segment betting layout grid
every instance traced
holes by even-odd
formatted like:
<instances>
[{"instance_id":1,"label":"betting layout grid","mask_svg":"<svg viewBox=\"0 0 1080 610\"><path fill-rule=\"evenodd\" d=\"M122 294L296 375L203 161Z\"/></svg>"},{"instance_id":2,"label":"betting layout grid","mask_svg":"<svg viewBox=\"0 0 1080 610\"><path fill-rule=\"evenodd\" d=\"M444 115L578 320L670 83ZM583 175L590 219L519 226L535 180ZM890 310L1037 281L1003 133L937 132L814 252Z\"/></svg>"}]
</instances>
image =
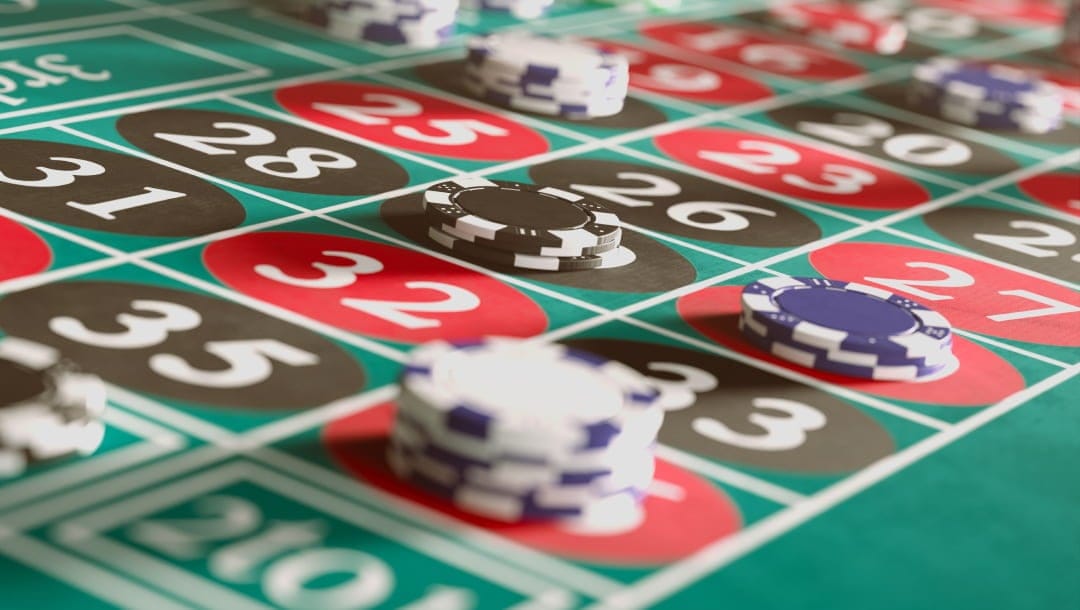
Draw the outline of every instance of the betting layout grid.
<instances>
[{"instance_id":1,"label":"betting layout grid","mask_svg":"<svg viewBox=\"0 0 1080 610\"><path fill-rule=\"evenodd\" d=\"M888 454L919 457L920 440L952 436L972 413L1001 413L1019 402L1004 400L1028 384L1038 390L1058 384L1070 373L1059 325L1024 324L1039 317L1012 308L993 312L1000 320L1021 322L1003 333L984 319L999 300L944 308L956 326L967 331L956 352L971 369L995 380L972 390L971 378L955 377L943 385L857 384L824 375L810 375L763 358L740 343L733 325L716 324L718 314L737 312L739 286L777 271L796 275L809 269L831 277L907 277L880 262L921 262L949 272L949 282L913 288L928 291L967 284L990 285L992 294L1032 298L1058 315L1070 315L1070 268L1017 249L1014 254L986 248L987 241L959 232L957 220L971 221L957 209L978 208L981 235L1000 235L1017 218L1038 223L1045 235L1076 229L1037 205L1061 172L1042 171L1076 161L1054 138L1010 139L930 122L978 154L931 175L910 147L914 139L891 136L865 145L863 156L839 145L835 131L807 128L805 116L820 116L817 125L836 125L836 112L856 108L866 112L839 124L891 126L899 136L919 135L911 123L927 124L888 100L892 63L859 57L885 78L830 89L831 95L781 98L798 87L761 67L733 66L703 57L702 50L672 49L672 28L649 31L647 36L612 36L643 54L646 68L666 60L690 62L696 75L717 72L767 90L755 108L729 99L675 96L654 84L634 96L637 116L651 109L665 121L722 109L687 124L688 130L662 132L644 145L647 124L571 128L481 107L543 162L480 158L473 163L413 144L408 154L373 155L370 147L401 144L378 134L330 132L324 117L304 109L306 90L289 87L270 98L258 90L223 100L210 97L118 117L85 118L57 127L10 131L18 137L51 141L50 144L20 143L20 149L43 156L86 154L121 174L147 176L158 171L173 191L196 191L216 209L232 210L226 220L217 214L145 216L112 235L65 217L36 217L28 207L3 212L20 252L40 252L43 241L56 262L45 268L27 258L30 271L49 271L5 281L0 326L32 334L34 325L73 311L38 311L42 303L97 303L105 320L137 299L169 302L204 318L188 339L201 345L210 339L252 339L226 331L241 321L280 343L245 344L268 359L303 366L304 354L323 358L317 369L259 385L256 392L167 387L159 371L182 377L184 368L131 369L134 360L103 362L103 373L118 389L114 417L126 419L127 443L138 449L141 435L166 449L132 455L130 465L151 462L188 444L192 449L119 478L104 491L81 489L60 497L72 502L29 501L13 509L4 520L30 533L8 535L5 550L17 562L35 561L58 547L87 561L100 558L103 547L167 562L179 560L184 549L164 543L160 517L233 515L257 520L269 505L280 527L234 534L214 549L261 535L296 540L297 548L372 536L366 518L384 537L425 541L389 560L391 568L444 561L440 575L460 586L447 596L482 590L494 604L513 600L513 595L551 595L546 587L556 580L583 598L641 599L633 585L651 573L677 573L686 558L709 544L726 544ZM286 294L259 283L267 274L295 285L312 277L289 275L291 261L265 257L286 250L333 269L348 260L370 274L430 268L429 279L457 275L467 288L501 304L481 311L486 325L502 325L505 333L537 334L613 356L666 380L670 412L659 479L692 500L675 510L657 498L649 514L654 517L631 532L606 536L622 560L569 531L513 531L451 512L449 516L395 485L363 451L365 438L381 436L388 422L384 401L403 349L423 339L469 332L471 324L420 327L407 334L389 324L357 327L341 311L312 302L309 291ZM431 180L483 167L491 176L588 187L623 202L620 212L636 228L627 235L645 261L660 261L650 274L494 276L418 249L422 239L403 220L421 189L417 175ZM319 180L319 192L307 185L303 199L246 164L243 169L179 156L146 135L163 125L180 135L227 119L375 164L382 181L356 203L349 186ZM840 194L810 194L793 190L790 181L768 181L751 171L716 182L686 144L730 134L737 154L740 140L793 148L822 162L854 162L888 174L891 190L866 193L862 207ZM767 406L791 414L805 425L799 449L768 453L687 434L693 418L723 403L732 426L763 408L749 397L737 413L720 378L757 378L777 391ZM718 189L727 201L752 202L759 215L776 223L756 234L723 235L678 219L697 220L687 208L650 215L652 205L624 206L647 196L670 211L685 201L713 201ZM346 79L345 102L358 86L414 94L421 102L470 104L465 96L439 98L439 66ZM291 591L246 591L240 584L251 574L208 568L182 599L252 595L287 605L299 601ZM668 536L667 567L640 568L658 557L625 558L627 550L669 534L662 521L709 516L692 540ZM337 557L344 564L386 575L361 555L293 552L258 572L269 583L290 567ZM416 530L427 522L495 533L441 555L439 542ZM343 471L391 494L375 499L355 487L342 491ZM123 590L165 603L137 574L127 574ZM528 570L500 570L475 552L506 554ZM272 446L247 459L229 459L236 441ZM176 475L179 500L156 497L152 486ZM140 518L120 535L110 518L126 506ZM281 416L246 416L235 407L279 407ZM839 438L860 437L861 444L841 454L827 450ZM364 259L320 259L321 252L362 250ZM111 259L123 253L156 249L130 266ZM72 511L79 514L47 535L34 531ZM755 14L722 22L759 31ZM239 225L234 237L203 247L217 231ZM370 309L372 293L336 293ZM64 490L66 466L51 475L52 492ZM815 244L808 257L784 256L786 248ZM173 165L135 162L141 149ZM601 322L596 315L615 310L635 317ZM485 580L461 568L468 560L484 567ZM833 70L853 69L842 54L826 66ZM296 459L306 442L330 447ZM1044 42L1022 37L1004 38L1021 48ZM162 344L141 349L140 359L162 354ZM231 405L230 418L199 405ZM732 222L754 221L756 212L744 208ZM327 517L316 526L301 520L314 512ZM264 274L254 278L241 272L263 264ZM91 511L92 497L116 499ZM100 358L101 351L83 348L82 359ZM386 518L386 512L406 511L406 521ZM402 192L376 210L386 191ZM130 503L118 501L127 488L137 492ZM989 406L990 409L956 409L937 405ZM855 239L829 240L847 229ZM893 213L908 206L926 215ZM295 416L298 407L327 406ZM184 342L163 344L183 354ZM794 404L812 404L817 417ZM280 157L281 149L252 151ZM91 589L107 600L116 592ZM769 261L754 273L744 266ZM353 402L334 401L363 391ZM707 247L722 242L724 255Z\"/></svg>"}]
</instances>

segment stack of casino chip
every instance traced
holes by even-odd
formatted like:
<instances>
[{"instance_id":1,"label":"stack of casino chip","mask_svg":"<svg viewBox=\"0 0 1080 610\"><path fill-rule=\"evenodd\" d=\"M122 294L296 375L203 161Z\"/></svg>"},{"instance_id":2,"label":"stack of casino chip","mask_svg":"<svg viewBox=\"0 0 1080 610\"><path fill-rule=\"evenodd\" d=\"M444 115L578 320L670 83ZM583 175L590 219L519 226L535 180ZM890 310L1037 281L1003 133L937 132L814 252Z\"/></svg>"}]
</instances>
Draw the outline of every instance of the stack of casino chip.
<instances>
[{"instance_id":1,"label":"stack of casino chip","mask_svg":"<svg viewBox=\"0 0 1080 610\"><path fill-rule=\"evenodd\" d=\"M503 13L507 13L518 19L536 19L544 16L554 4L554 0L463 0L462 6L471 9Z\"/></svg>"},{"instance_id":2,"label":"stack of casino chip","mask_svg":"<svg viewBox=\"0 0 1080 610\"><path fill-rule=\"evenodd\" d=\"M430 48L438 46L454 33L459 0L285 0L284 11L323 28L329 35L346 40L359 42L363 41L387 44L402 44L419 48Z\"/></svg>"},{"instance_id":3,"label":"stack of casino chip","mask_svg":"<svg viewBox=\"0 0 1080 610\"><path fill-rule=\"evenodd\" d=\"M787 28L809 37L822 40L836 45L876 54L895 54L903 50L907 37L907 28L901 21L897 20L888 8L883 9L870 5L863 5L844 2L822 2L818 3L792 3L778 4L769 10L774 21Z\"/></svg>"},{"instance_id":4,"label":"stack of casino chip","mask_svg":"<svg viewBox=\"0 0 1080 610\"><path fill-rule=\"evenodd\" d=\"M456 343L438 341L426 344L411 352L404 374L387 456L389 466L400 477L447 500L460 509L500 521L565 520L606 523L635 522L654 473L654 447L663 419L658 390L637 372L620 363L557 344L542 344L519 339L491 337L477 341Z\"/></svg>"},{"instance_id":5,"label":"stack of casino chip","mask_svg":"<svg viewBox=\"0 0 1080 610\"><path fill-rule=\"evenodd\" d=\"M623 110L629 82L629 64L624 56L603 50L583 41L567 38L554 38L526 32L512 31L470 38L464 74L464 85L474 96L493 104L526 112L578 119L588 119L615 115Z\"/></svg>"},{"instance_id":6,"label":"stack of casino chip","mask_svg":"<svg viewBox=\"0 0 1080 610\"><path fill-rule=\"evenodd\" d=\"M913 72L913 81L909 89L909 102L921 110L954 122L974 127L1017 131L1035 134L1047 133L1061 127L1063 119L1063 94L1056 85L1042 80L1032 73L1013 66L943 57L937 57L918 65Z\"/></svg>"},{"instance_id":7,"label":"stack of casino chip","mask_svg":"<svg viewBox=\"0 0 1080 610\"><path fill-rule=\"evenodd\" d=\"M460 177L431 186L424 194L425 216L429 226L428 235L434 242L460 256L482 264L538 271L576 271L619 267L633 261L633 252L621 247L622 229L618 216L599 202L559 188L525 183L492 180L478 177Z\"/></svg>"},{"instance_id":8,"label":"stack of casino chip","mask_svg":"<svg viewBox=\"0 0 1080 610\"><path fill-rule=\"evenodd\" d=\"M105 387L99 378L80 371L72 364L61 359L55 349L37 343L9 336L0 339L0 479L18 476L31 464L94 452L101 445L105 432L103 419L106 406Z\"/></svg>"},{"instance_id":9,"label":"stack of casino chip","mask_svg":"<svg viewBox=\"0 0 1080 610\"><path fill-rule=\"evenodd\" d=\"M940 314L907 298L876 287L821 278L801 277L776 277L757 281L744 288L741 301L742 309L739 325L745 339L753 345L778 357L817 370L867 379L899 381L916 381L942 377L956 370L958 363L952 353L952 332L950 323Z\"/></svg>"}]
</instances>

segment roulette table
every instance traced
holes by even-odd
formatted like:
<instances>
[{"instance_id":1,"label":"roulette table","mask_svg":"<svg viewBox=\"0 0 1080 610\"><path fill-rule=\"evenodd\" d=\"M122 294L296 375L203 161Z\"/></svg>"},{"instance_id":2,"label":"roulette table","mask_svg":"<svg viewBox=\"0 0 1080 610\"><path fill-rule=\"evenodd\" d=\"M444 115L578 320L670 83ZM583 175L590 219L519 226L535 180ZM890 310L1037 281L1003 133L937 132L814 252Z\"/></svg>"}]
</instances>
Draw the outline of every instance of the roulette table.
<instances>
[{"instance_id":1,"label":"roulette table","mask_svg":"<svg viewBox=\"0 0 1080 610\"><path fill-rule=\"evenodd\" d=\"M106 382L109 402L103 445L90 457L44 463L0 481L0 607L9 608L716 608L1080 608L1080 481L1076 474L1080 417L1080 74L1056 54L1063 8L1053 2L929 0L889 2L910 33L904 49L892 56L836 47L777 26L761 1L688 0L667 12L568 0L529 22L498 13L462 11L455 34L437 49L348 41L243 0L23 0L0 2L0 338L18 337L54 348ZM485 334L540 338L621 360L661 388L666 416L656 449L656 472L639 521L579 527L555 522L506 523L471 514L398 480L384 462L401 369L415 345ZM863 380L800 367L748 344L738 330L742 286L777 275L822 276L877 286L928 304L954 327L955 373L917 383ZM428 240L422 195L428 186L463 175L553 186L592 197L618 213L630 258L611 268L547 272L468 258ZM475 99L461 82L466 40L473 34L514 28L591 39L630 58L630 92L622 112L608 117L570 119L506 109ZM960 56L1023 66L1062 88L1066 117L1060 129L1042 135L961 125L909 107L906 94L915 64L935 56Z\"/></svg>"}]
</instances>

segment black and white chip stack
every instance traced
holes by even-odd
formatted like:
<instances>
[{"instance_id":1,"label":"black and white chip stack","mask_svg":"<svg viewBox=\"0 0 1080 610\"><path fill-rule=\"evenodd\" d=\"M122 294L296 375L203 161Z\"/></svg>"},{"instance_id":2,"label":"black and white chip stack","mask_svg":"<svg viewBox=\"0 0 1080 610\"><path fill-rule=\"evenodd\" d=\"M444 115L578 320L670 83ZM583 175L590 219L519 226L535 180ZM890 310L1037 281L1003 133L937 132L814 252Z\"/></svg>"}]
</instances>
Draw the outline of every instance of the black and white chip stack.
<instances>
[{"instance_id":1,"label":"black and white chip stack","mask_svg":"<svg viewBox=\"0 0 1080 610\"><path fill-rule=\"evenodd\" d=\"M538 271L576 271L620 267L634 261L633 252L621 246L622 230L618 216L602 204L579 194L555 187L466 176L436 184L424 193L425 216L429 226L428 235L433 241L464 259L491 266Z\"/></svg>"},{"instance_id":2,"label":"black and white chip stack","mask_svg":"<svg viewBox=\"0 0 1080 610\"><path fill-rule=\"evenodd\" d=\"M93 453L102 443L105 433L104 415L106 407L105 386L99 378L81 371L71 363L63 360L54 348L11 336L0 338L0 479L20 476L30 464L67 457Z\"/></svg>"},{"instance_id":3,"label":"black and white chip stack","mask_svg":"<svg viewBox=\"0 0 1080 610\"><path fill-rule=\"evenodd\" d=\"M558 38L520 31L509 31L471 38L464 70L464 85L476 97L493 104L521 111L577 119L590 119L615 115L623 110L629 83L629 62L625 56L604 50L588 42L566 37Z\"/></svg>"},{"instance_id":4,"label":"black and white chip stack","mask_svg":"<svg viewBox=\"0 0 1080 610\"><path fill-rule=\"evenodd\" d=\"M581 526L635 524L642 518L642 504L654 475L654 446L664 418L658 390L644 376L623 364L564 346L511 338L493 337L469 342L430 342L411 352L403 378L387 456L389 467L400 477L444 499L461 510L499 521L569 521Z\"/></svg>"}]
</instances>

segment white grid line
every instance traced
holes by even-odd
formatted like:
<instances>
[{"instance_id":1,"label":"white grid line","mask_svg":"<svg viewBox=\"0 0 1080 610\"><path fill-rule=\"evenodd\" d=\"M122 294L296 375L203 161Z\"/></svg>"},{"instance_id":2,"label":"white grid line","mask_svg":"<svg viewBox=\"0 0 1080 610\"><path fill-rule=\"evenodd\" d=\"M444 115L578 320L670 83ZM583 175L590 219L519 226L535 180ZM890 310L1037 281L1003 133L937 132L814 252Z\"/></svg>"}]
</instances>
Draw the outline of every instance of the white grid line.
<instances>
[{"instance_id":1,"label":"white grid line","mask_svg":"<svg viewBox=\"0 0 1080 610\"><path fill-rule=\"evenodd\" d=\"M172 7L155 5L149 3L126 0L113 0L125 2L132 6L140 6L144 9L162 17L171 17L173 20L259 46L270 48L288 55L299 57L330 68L345 68L351 66L350 62L342 60L276 39L253 32L241 30L230 25L219 22Z\"/></svg>"},{"instance_id":2,"label":"white grid line","mask_svg":"<svg viewBox=\"0 0 1080 610\"><path fill-rule=\"evenodd\" d=\"M130 23L157 18L157 16L140 10L133 10L126 8L114 12L97 15L53 20L0 28L0 37L10 37L56 30L83 27L94 27L118 23ZM185 5L185 10L194 11L209 11L222 9L237 5L237 0L203 0ZM115 0L109 0L117 4L124 4Z\"/></svg>"},{"instance_id":3,"label":"white grid line","mask_svg":"<svg viewBox=\"0 0 1080 610\"><path fill-rule=\"evenodd\" d=\"M112 529L129 520L162 510L220 488L241 483L249 483L271 491L295 503L323 510L327 516L371 532L470 574L483 578L506 589L529 595L537 595L552 588L550 584L525 572L516 570L419 528L347 502L339 495L331 495L300 480L268 469L261 465L247 461L229 463L170 482L165 488L146 491L63 522L53 528L62 542L77 548L97 544L104 544L102 555L123 561L127 558L137 560L130 565L156 564L154 569L172 577L167 582L181 585L185 594L195 589L204 596L204 604L215 606L215 596L229 596L226 606L231 608L242 602L250 604L254 601L238 592L233 597L231 588L223 588L179 566L173 566L133 548L97 535L104 530ZM265 606L256 603L252 608Z\"/></svg>"},{"instance_id":4,"label":"white grid line","mask_svg":"<svg viewBox=\"0 0 1080 610\"><path fill-rule=\"evenodd\" d=\"M106 27L50 34L31 38L24 38L0 42L0 50L44 45L48 43L78 41L102 38L127 36L203 59L233 69L229 73L192 79L187 81L171 82L122 92L108 93L54 103L0 112L0 121L23 116L53 112L81 106L96 105L204 87L260 78L270 74L265 68L258 66L131 25L114 25Z\"/></svg>"},{"instance_id":5,"label":"white grid line","mask_svg":"<svg viewBox=\"0 0 1080 610\"><path fill-rule=\"evenodd\" d=\"M14 534L6 536L0 531L0 554L5 554L38 570L102 600L114 604L119 608L153 608L157 610L191 610L192 606L161 595L89 562L76 558L29 537Z\"/></svg>"}]
</instances>

